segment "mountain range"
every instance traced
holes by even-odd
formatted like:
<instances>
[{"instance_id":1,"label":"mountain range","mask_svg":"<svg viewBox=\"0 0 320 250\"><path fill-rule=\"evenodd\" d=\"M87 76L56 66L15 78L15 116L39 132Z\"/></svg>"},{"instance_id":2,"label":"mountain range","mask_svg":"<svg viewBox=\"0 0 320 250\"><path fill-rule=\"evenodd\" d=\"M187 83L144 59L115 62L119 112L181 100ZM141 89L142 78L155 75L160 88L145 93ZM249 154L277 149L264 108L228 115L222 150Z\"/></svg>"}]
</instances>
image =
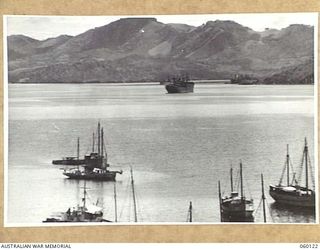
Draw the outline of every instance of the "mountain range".
<instances>
[{"instance_id":1,"label":"mountain range","mask_svg":"<svg viewBox=\"0 0 320 250\"><path fill-rule=\"evenodd\" d=\"M160 81L177 74L188 73L192 79L230 79L236 74L246 74L256 77L262 82L268 84L289 83L289 84L313 82L314 66L314 27L300 24L294 24L280 30L268 29L262 32L258 32L232 21L210 21L200 26L196 27L183 24L166 24L159 22L154 18L123 18L109 24L89 30L76 36L63 35L41 41L22 35L12 35L7 37L8 59L8 82L57 83L82 82L137 82Z\"/></svg>"}]
</instances>

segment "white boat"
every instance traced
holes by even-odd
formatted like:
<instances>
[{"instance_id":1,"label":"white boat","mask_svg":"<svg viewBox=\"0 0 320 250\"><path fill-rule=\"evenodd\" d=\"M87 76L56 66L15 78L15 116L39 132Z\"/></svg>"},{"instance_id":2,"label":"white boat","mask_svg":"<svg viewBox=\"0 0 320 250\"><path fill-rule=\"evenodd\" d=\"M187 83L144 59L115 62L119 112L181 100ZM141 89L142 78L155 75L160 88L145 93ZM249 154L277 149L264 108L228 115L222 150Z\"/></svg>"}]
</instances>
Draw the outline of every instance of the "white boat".
<instances>
[{"instance_id":1,"label":"white boat","mask_svg":"<svg viewBox=\"0 0 320 250\"><path fill-rule=\"evenodd\" d=\"M309 177L309 171L312 175L311 163L308 151L308 147L306 137L303 152L302 162L301 166L305 176L305 182L303 186L299 181L300 177L296 178L295 172L293 175L291 183L290 181L290 159L288 145L287 146L287 152L285 168L284 169L278 185L269 185L269 194L277 203L287 205L301 207L306 207L315 208L315 190L310 188ZM285 171L287 174L287 183L283 186L282 181Z\"/></svg>"}]
</instances>

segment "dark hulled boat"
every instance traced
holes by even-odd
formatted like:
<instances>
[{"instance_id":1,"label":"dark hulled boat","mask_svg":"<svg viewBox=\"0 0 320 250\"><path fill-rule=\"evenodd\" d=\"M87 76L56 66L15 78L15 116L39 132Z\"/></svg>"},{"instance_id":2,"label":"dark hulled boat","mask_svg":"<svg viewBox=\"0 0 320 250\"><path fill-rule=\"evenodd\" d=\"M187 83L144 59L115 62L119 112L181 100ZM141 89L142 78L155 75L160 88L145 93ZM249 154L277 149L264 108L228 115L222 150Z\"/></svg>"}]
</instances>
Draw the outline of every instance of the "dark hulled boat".
<instances>
[{"instance_id":1,"label":"dark hulled boat","mask_svg":"<svg viewBox=\"0 0 320 250\"><path fill-rule=\"evenodd\" d=\"M243 183L242 170L242 163L240 163L240 194L233 190L233 186L232 169L230 170L231 190L231 194L227 196L222 196L221 191L220 180L218 186L219 190L219 194L220 212L221 222L253 222L254 220L253 214L254 210L253 205L253 199L247 199L244 195Z\"/></svg>"},{"instance_id":2,"label":"dark hulled boat","mask_svg":"<svg viewBox=\"0 0 320 250\"><path fill-rule=\"evenodd\" d=\"M287 146L286 164L284 168L278 185L269 185L269 194L277 203L287 205L299 207L306 207L315 208L315 191L309 187L309 170L312 176L311 162L308 151L308 147L306 137L304 146L301 167L301 172L300 176L296 177L295 173L293 173L292 180L290 183L290 159L288 145ZM298 180L301 178L303 167L305 172L305 186L300 185ZM282 183L282 180L286 171L287 178L287 182L284 186Z\"/></svg>"},{"instance_id":3,"label":"dark hulled boat","mask_svg":"<svg viewBox=\"0 0 320 250\"><path fill-rule=\"evenodd\" d=\"M188 76L184 77L180 77L176 78L177 77L172 78L171 80L164 84L166 89L168 93L192 93L194 90L194 82L192 82L190 81Z\"/></svg>"},{"instance_id":4,"label":"dark hulled boat","mask_svg":"<svg viewBox=\"0 0 320 250\"><path fill-rule=\"evenodd\" d=\"M94 142L93 145L93 152L85 156L84 160L85 164L76 168L68 169L64 170L63 174L71 179L82 179L86 180L107 181L115 181L117 174L122 174L122 171L117 171L109 170L110 166L107 161L107 153L104 146L104 137L103 128L100 128L100 121L98 124L98 137L97 148L98 152L94 152ZM78 144L78 156L79 154L79 142Z\"/></svg>"},{"instance_id":5,"label":"dark hulled boat","mask_svg":"<svg viewBox=\"0 0 320 250\"><path fill-rule=\"evenodd\" d=\"M83 159L78 159L75 157L64 157L60 160L54 160L53 159L52 164L57 165L81 165L85 163L85 160Z\"/></svg>"},{"instance_id":6,"label":"dark hulled boat","mask_svg":"<svg viewBox=\"0 0 320 250\"><path fill-rule=\"evenodd\" d=\"M70 178L71 179L88 180L103 181L115 181L116 177L116 174L122 174L122 172L120 171L113 171L105 169L101 169L97 168L92 171L90 169L90 171L85 169L83 170L74 169L70 170L65 170L63 174Z\"/></svg>"}]
</instances>

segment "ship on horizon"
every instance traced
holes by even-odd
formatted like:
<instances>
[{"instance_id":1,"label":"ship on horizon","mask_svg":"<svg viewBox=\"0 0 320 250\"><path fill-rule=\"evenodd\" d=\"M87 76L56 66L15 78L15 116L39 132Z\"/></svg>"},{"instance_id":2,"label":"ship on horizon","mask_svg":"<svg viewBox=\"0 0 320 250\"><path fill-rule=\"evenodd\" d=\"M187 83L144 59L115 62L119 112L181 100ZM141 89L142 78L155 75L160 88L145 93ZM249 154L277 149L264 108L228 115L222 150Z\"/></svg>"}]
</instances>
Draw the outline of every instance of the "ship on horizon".
<instances>
[{"instance_id":1,"label":"ship on horizon","mask_svg":"<svg viewBox=\"0 0 320 250\"><path fill-rule=\"evenodd\" d=\"M194 85L195 83L191 81L190 80L189 76L187 74L184 76L176 77L172 77L172 78L165 81L160 82L160 84L165 85L165 87L168 93L193 93L194 89Z\"/></svg>"}]
</instances>

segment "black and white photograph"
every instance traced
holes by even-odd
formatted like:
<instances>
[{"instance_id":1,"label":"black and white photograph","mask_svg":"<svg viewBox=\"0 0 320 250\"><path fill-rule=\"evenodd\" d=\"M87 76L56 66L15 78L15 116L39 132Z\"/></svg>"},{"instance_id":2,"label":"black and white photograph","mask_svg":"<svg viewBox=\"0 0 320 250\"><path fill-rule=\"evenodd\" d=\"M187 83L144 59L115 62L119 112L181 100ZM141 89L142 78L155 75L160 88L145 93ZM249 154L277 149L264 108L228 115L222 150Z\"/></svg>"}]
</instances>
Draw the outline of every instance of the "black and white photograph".
<instances>
[{"instance_id":1,"label":"black and white photograph","mask_svg":"<svg viewBox=\"0 0 320 250\"><path fill-rule=\"evenodd\" d=\"M4 32L4 227L91 225L172 224L318 224L318 136L317 79L318 13L250 13L240 14L110 16L50 16L8 15L3 18Z\"/></svg>"}]
</instances>

